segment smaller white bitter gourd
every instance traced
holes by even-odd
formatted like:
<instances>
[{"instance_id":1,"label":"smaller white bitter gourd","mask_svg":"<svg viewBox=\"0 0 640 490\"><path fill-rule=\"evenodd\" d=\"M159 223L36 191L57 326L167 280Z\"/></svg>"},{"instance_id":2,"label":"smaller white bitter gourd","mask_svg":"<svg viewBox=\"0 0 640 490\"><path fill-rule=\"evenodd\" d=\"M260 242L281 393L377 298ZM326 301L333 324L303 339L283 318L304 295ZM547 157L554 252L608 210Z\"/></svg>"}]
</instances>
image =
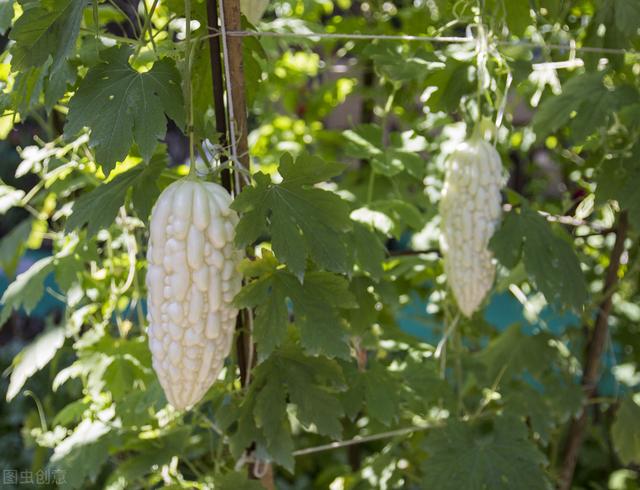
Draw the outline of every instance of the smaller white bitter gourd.
<instances>
[{"instance_id":1,"label":"smaller white bitter gourd","mask_svg":"<svg viewBox=\"0 0 640 490\"><path fill-rule=\"evenodd\" d=\"M185 409L197 403L216 380L231 349L237 312L232 303L241 286L241 275L236 269L242 254L232 246L238 217L230 207L232 199L228 192L221 186L187 177L168 186L160 195L151 213L149 244L147 253L148 269L147 276L149 323L148 334L153 366L169 402L177 409Z\"/></svg>"},{"instance_id":2,"label":"smaller white bitter gourd","mask_svg":"<svg viewBox=\"0 0 640 490\"><path fill-rule=\"evenodd\" d=\"M461 311L466 317L470 317L478 308L493 285L495 273L495 263L488 244L500 221L501 212L502 164L499 154L493 146L480 137L475 136L460 144L447 160L444 186L440 203L441 227L440 244L444 259L445 272L449 286Z\"/></svg>"}]
</instances>

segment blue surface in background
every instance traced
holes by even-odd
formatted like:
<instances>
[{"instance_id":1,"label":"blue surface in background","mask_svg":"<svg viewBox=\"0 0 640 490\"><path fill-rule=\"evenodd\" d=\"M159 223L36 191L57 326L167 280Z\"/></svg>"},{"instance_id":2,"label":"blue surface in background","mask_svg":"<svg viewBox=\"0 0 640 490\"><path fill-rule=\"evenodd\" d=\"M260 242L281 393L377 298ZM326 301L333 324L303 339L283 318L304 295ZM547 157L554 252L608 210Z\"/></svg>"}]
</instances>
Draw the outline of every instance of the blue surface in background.
<instances>
[{"instance_id":1,"label":"blue surface in background","mask_svg":"<svg viewBox=\"0 0 640 490\"><path fill-rule=\"evenodd\" d=\"M555 336L560 336L567 330L573 328L579 328L581 319L569 311L559 312L547 305L539 314L540 321L532 323L525 318L522 305L513 295L507 292L493 294L484 311L484 320L499 332L503 331L513 324L521 324L523 333L531 335L538 331L546 331ZM432 345L436 345L440 341L443 329L441 323L437 321L433 315L427 313L428 302L415 295L412 300L397 314L397 320L402 330ZM614 344L613 349L609 349L602 355L603 370L598 387L601 396L615 396L624 391L625 387L619 384L612 373L612 369L616 364L616 358L620 357L622 349L620 345ZM575 382L580 382L578 377ZM532 385L535 380L531 379Z\"/></svg>"},{"instance_id":2,"label":"blue surface in background","mask_svg":"<svg viewBox=\"0 0 640 490\"><path fill-rule=\"evenodd\" d=\"M523 307L513 295L507 292L493 294L484 311L484 319L500 333L515 323L522 325L523 333L532 334L540 330L545 330L555 336L562 335L567 329L579 327L580 323L579 318L571 312L559 312L548 306L543 309L539 315L540 321L535 323L528 322L523 313ZM400 328L404 331L432 345L436 345L442 336L442 325L435 317L427 312L428 302L414 294L413 299L398 313L397 318ZM613 396L621 389L610 370L615 364L615 359L620 355L621 347L615 343L614 347L603 354L603 372L599 387L600 393L604 396ZM63 309L65 305L51 294L49 290L60 291L51 273L45 280L45 294L31 313L32 317L43 318L53 310ZM24 272L37 261L50 255L48 251L33 251L29 250L22 258L18 267L18 273ZM0 293L4 292L10 282L4 273L0 271ZM142 303L143 311L146 316L146 303Z\"/></svg>"},{"instance_id":3,"label":"blue surface in background","mask_svg":"<svg viewBox=\"0 0 640 490\"><path fill-rule=\"evenodd\" d=\"M553 308L546 306L539 314L540 322L532 323L525 318L522 305L508 292L493 294L484 311L484 320L495 328L498 332L502 332L515 323L522 325L524 333L531 334L543 329L554 335L561 335L567 329L579 326L579 318L571 312L557 313ZM429 303L416 296L411 302L400 311L397 318L401 329L431 344L438 342L442 333L442 326L435 318L426 311Z\"/></svg>"}]
</instances>

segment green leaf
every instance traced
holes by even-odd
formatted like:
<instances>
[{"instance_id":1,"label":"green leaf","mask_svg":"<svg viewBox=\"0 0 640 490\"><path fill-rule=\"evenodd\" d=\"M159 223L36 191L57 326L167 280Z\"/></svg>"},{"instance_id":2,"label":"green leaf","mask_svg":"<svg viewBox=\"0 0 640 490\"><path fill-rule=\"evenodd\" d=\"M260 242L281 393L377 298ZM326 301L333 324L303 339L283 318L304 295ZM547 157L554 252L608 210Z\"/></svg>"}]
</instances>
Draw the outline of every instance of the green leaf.
<instances>
[{"instance_id":1,"label":"green leaf","mask_svg":"<svg viewBox=\"0 0 640 490\"><path fill-rule=\"evenodd\" d=\"M545 445L553 440L555 429L581 410L583 399L583 392L580 385L570 376L563 376L559 370L548 370L543 374L536 377L536 387L532 385L531 380L526 378L515 380L510 384L505 383L501 384L504 403L504 412L508 414L517 415L527 422L533 432Z\"/></svg>"},{"instance_id":2,"label":"green leaf","mask_svg":"<svg viewBox=\"0 0 640 490\"><path fill-rule=\"evenodd\" d=\"M279 171L283 179L281 183L275 185L265 173L254 174L255 184L244 188L242 192L235 200L232 207L243 214L236 231L236 243L240 248L255 242L266 229L270 230L273 250L277 258L288 266L299 278L304 275L307 257L311 257L320 267L337 272L346 272L350 269L348 244L343 233L351 228L348 204L336 194L313 186L343 172L343 165L327 163L317 157L303 154L294 163L291 155L285 154L281 159Z\"/></svg>"},{"instance_id":3,"label":"green leaf","mask_svg":"<svg viewBox=\"0 0 640 490\"><path fill-rule=\"evenodd\" d=\"M344 414L343 409L336 395L326 387L319 384L318 374L316 370L322 364L333 372L340 372L338 366L327 360L308 358L298 355L294 357L290 354L286 357L282 357L276 361L276 367L284 373L291 402L297 406L296 416L300 422L306 426L314 426L319 433L328 435L337 439L342 435L342 426L340 420Z\"/></svg>"},{"instance_id":4,"label":"green leaf","mask_svg":"<svg viewBox=\"0 0 640 490\"><path fill-rule=\"evenodd\" d=\"M385 43L368 44L362 54L370 56L374 63L376 69L381 75L390 80L404 82L423 79L429 72L431 66L437 59L433 53L428 53L423 50L413 52L409 52L406 45Z\"/></svg>"},{"instance_id":5,"label":"green leaf","mask_svg":"<svg viewBox=\"0 0 640 490\"><path fill-rule=\"evenodd\" d=\"M525 370L534 375L548 368L555 355L554 350L548 345L549 335L542 333L530 336L523 334L519 325L513 325L492 340L490 344L476 356L486 366L489 384L493 382L500 377L507 379L511 376L522 374Z\"/></svg>"},{"instance_id":6,"label":"green leaf","mask_svg":"<svg viewBox=\"0 0 640 490\"><path fill-rule=\"evenodd\" d=\"M62 62L56 69L51 71L45 83L45 101L45 106L49 111L62 98L63 98L67 90L68 86L74 84L78 75L76 68L69 62Z\"/></svg>"},{"instance_id":7,"label":"green leaf","mask_svg":"<svg viewBox=\"0 0 640 490\"><path fill-rule=\"evenodd\" d=\"M24 251L25 245L31 233L33 223L31 219L26 219L16 226L0 240L0 265L7 276L13 276L20 257Z\"/></svg>"},{"instance_id":8,"label":"green leaf","mask_svg":"<svg viewBox=\"0 0 640 490\"><path fill-rule=\"evenodd\" d=\"M429 94L426 104L433 112L442 111L454 111L458 109L462 97L466 94L470 93L473 89L469 75L470 65L453 59L448 59L441 69L434 70L427 76L426 81L429 87Z\"/></svg>"},{"instance_id":9,"label":"green leaf","mask_svg":"<svg viewBox=\"0 0 640 490\"><path fill-rule=\"evenodd\" d=\"M174 456L182 456L189 441L191 427L179 427L173 428L152 439L133 439L133 443L129 442L124 454L125 458L116 465L107 482L121 484L123 479L125 483L131 483L124 488L132 487L134 482L148 474L155 474L158 468L169 463ZM117 489L123 487L114 485ZM108 484L105 488L112 488ZM131 454L134 449L136 454Z\"/></svg>"},{"instance_id":10,"label":"green leaf","mask_svg":"<svg viewBox=\"0 0 640 490\"><path fill-rule=\"evenodd\" d=\"M243 288L236 298L236 303L240 308L257 307L254 325L254 334L260 356L264 358L283 342L286 334L288 319L287 298L291 299L293 305L294 321L300 330L302 344L310 355L321 353L330 357L349 357L349 351L339 309L358 307L354 297L348 289L349 284L344 278L327 272L315 271L307 274L303 285L289 272L274 269Z\"/></svg>"},{"instance_id":11,"label":"green leaf","mask_svg":"<svg viewBox=\"0 0 640 490\"><path fill-rule=\"evenodd\" d=\"M141 163L123 173L118 175L111 181L101 184L90 192L82 195L74 204L72 213L67 220L66 227L68 231L87 226L87 234L90 238L101 229L106 229L112 224L120 208L124 204L129 189L133 188L133 202L142 218L146 220L151 209L153 196L158 193L156 182L165 165L164 158L154 158L146 165Z\"/></svg>"},{"instance_id":12,"label":"green leaf","mask_svg":"<svg viewBox=\"0 0 640 490\"><path fill-rule=\"evenodd\" d=\"M19 113L24 115L38 105L43 88L46 72L45 68L49 65L48 61L44 66L34 67L23 70L18 73L8 98L9 103L7 109L16 108Z\"/></svg>"},{"instance_id":13,"label":"green leaf","mask_svg":"<svg viewBox=\"0 0 640 490\"><path fill-rule=\"evenodd\" d=\"M640 144L637 144L633 149L631 156L627 158L608 160L604 160L600 165L595 177L597 183L596 196L598 202L603 203L609 200L619 201L621 208L628 210L630 221L635 228L640 228L640 195L637 191L640 181Z\"/></svg>"},{"instance_id":14,"label":"green leaf","mask_svg":"<svg viewBox=\"0 0 640 490\"><path fill-rule=\"evenodd\" d=\"M386 145L381 126L373 124L362 124L353 129L346 130L342 134L346 142L346 153L350 156L370 160L373 169L379 174L392 177L405 170L410 174L419 178L423 175L425 163L421 156L414 152L425 149L419 138L413 138L405 133L391 133L390 138L390 143Z\"/></svg>"},{"instance_id":15,"label":"green leaf","mask_svg":"<svg viewBox=\"0 0 640 490\"><path fill-rule=\"evenodd\" d=\"M342 404L348 416L353 420L361 410L364 401L369 416L387 426L392 422L396 420L401 412L400 407L400 391L397 387L402 384L388 371L385 366L373 359L363 372L350 364L344 364L343 368L348 382L348 390L340 394Z\"/></svg>"},{"instance_id":16,"label":"green leaf","mask_svg":"<svg viewBox=\"0 0 640 490\"><path fill-rule=\"evenodd\" d=\"M562 94L545 99L538 109L533 118L533 127L539 138L556 131L568 123L573 112L578 110L582 105L600 100L608 92L603 83L603 75L599 73L588 73L583 75L570 78L568 82L564 85Z\"/></svg>"},{"instance_id":17,"label":"green leaf","mask_svg":"<svg viewBox=\"0 0 640 490\"><path fill-rule=\"evenodd\" d=\"M49 362L64 343L65 335L65 331L64 327L55 327L45 331L41 334L21 351L14 359L12 363L12 371L6 397L6 401L11 401L19 392L29 378Z\"/></svg>"},{"instance_id":18,"label":"green leaf","mask_svg":"<svg viewBox=\"0 0 640 490\"><path fill-rule=\"evenodd\" d=\"M522 384L515 390L510 392L504 399L505 414L518 415L528 420L532 431L546 444L550 439L551 432L556 426L553 411L543 393L526 384Z\"/></svg>"},{"instance_id":19,"label":"green leaf","mask_svg":"<svg viewBox=\"0 0 640 490\"><path fill-rule=\"evenodd\" d=\"M60 410L58 412L53 420L52 424L54 427L58 425L67 426L74 422L78 422L82 418L82 414L90 407L90 402L85 398L83 398L70 403Z\"/></svg>"},{"instance_id":20,"label":"green leaf","mask_svg":"<svg viewBox=\"0 0 640 490\"><path fill-rule=\"evenodd\" d=\"M288 381L291 391L291 401L297 405L297 410L296 415L300 422L307 427L313 425L319 433L328 435L336 439L340 437L342 433L342 426L340 419L344 414L342 407L338 399L324 389L308 385L294 373L290 373L291 378Z\"/></svg>"},{"instance_id":21,"label":"green leaf","mask_svg":"<svg viewBox=\"0 0 640 490\"><path fill-rule=\"evenodd\" d=\"M440 377L440 369L435 360L431 359L428 361L419 362L414 359L408 359L407 365L401 374L410 397L409 398L417 408L417 411L429 410L434 405L442 405L444 408L453 407L456 399L452 388L449 383Z\"/></svg>"},{"instance_id":22,"label":"green leaf","mask_svg":"<svg viewBox=\"0 0 640 490\"><path fill-rule=\"evenodd\" d=\"M12 55L11 63L14 70L21 71L27 68L44 65L51 55L53 59L53 71L66 59L72 54L80 27L83 11L89 0L50 0L46 2L30 2L23 5L23 13L15 22L9 36L15 43L11 51Z\"/></svg>"},{"instance_id":23,"label":"green leaf","mask_svg":"<svg viewBox=\"0 0 640 490\"><path fill-rule=\"evenodd\" d=\"M260 86L263 81L263 74L265 70L262 65L268 61L268 57L261 43L257 37L251 37L248 39L244 39L242 45L246 93L248 106L251 107L256 97L260 92Z\"/></svg>"},{"instance_id":24,"label":"green leaf","mask_svg":"<svg viewBox=\"0 0 640 490\"><path fill-rule=\"evenodd\" d=\"M388 216L393 221L393 228L392 232L395 237L399 239L402 234L409 228L416 230L421 230L424 224L425 218L418 208L414 205L401 199L389 199L387 200L377 200L370 204L370 208L375 211L378 211Z\"/></svg>"},{"instance_id":25,"label":"green leaf","mask_svg":"<svg viewBox=\"0 0 640 490\"><path fill-rule=\"evenodd\" d=\"M14 0L0 0L0 34L5 35L11 24L14 14Z\"/></svg>"},{"instance_id":26,"label":"green leaf","mask_svg":"<svg viewBox=\"0 0 640 490\"><path fill-rule=\"evenodd\" d=\"M254 414L257 427L262 429L268 439L277 437L280 424L275 422L279 422L285 419L286 411L286 399L287 395L286 388L286 381L280 372L274 371L270 373L268 382L262 390L257 394Z\"/></svg>"},{"instance_id":27,"label":"green leaf","mask_svg":"<svg viewBox=\"0 0 640 490\"><path fill-rule=\"evenodd\" d=\"M601 127L606 125L610 120L610 115L621 108L640 100L636 89L630 86L625 85L611 90L606 89L597 96L594 94L593 98L588 103L582 104L571 123L572 134L577 141L582 141Z\"/></svg>"},{"instance_id":28,"label":"green leaf","mask_svg":"<svg viewBox=\"0 0 640 490\"><path fill-rule=\"evenodd\" d=\"M374 279L379 280L383 274L383 264L386 254L386 250L384 245L376 233L367 225L358 222L354 222L353 227L353 244L356 263L361 270L369 274Z\"/></svg>"},{"instance_id":29,"label":"green leaf","mask_svg":"<svg viewBox=\"0 0 640 490\"><path fill-rule=\"evenodd\" d=\"M0 314L0 325L5 323L13 311L23 307L27 313L30 313L37 305L44 292L44 282L46 278L54 269L55 257L51 256L42 259L33 264L28 270L18 275L15 281L11 283L5 291L0 300L2 307Z\"/></svg>"},{"instance_id":30,"label":"green leaf","mask_svg":"<svg viewBox=\"0 0 640 490\"><path fill-rule=\"evenodd\" d=\"M244 287L238 298L238 305L256 306L254 325L254 336L261 357L269 355L282 342L286 335L288 322L288 311L286 301L286 290L277 276L269 276Z\"/></svg>"},{"instance_id":31,"label":"green leaf","mask_svg":"<svg viewBox=\"0 0 640 490\"><path fill-rule=\"evenodd\" d=\"M153 380L145 384L145 388L140 390L133 387L133 390L117 402L117 413L121 417L123 424L130 426L142 426L149 422L152 413L157 412L166 406L167 402L163 391L157 379Z\"/></svg>"},{"instance_id":32,"label":"green leaf","mask_svg":"<svg viewBox=\"0 0 640 490\"><path fill-rule=\"evenodd\" d=\"M511 33L517 36L522 36L525 32L526 28L530 25L532 21L530 13L530 4L529 0L512 0L508 2L503 2L506 10L506 22Z\"/></svg>"},{"instance_id":33,"label":"green leaf","mask_svg":"<svg viewBox=\"0 0 640 490\"><path fill-rule=\"evenodd\" d=\"M166 154L161 153L153 156L138 178L132 185L131 200L134 209L141 220L147 223L153 207L160 193L160 189L157 184L158 179L165 168L167 164Z\"/></svg>"},{"instance_id":34,"label":"green leaf","mask_svg":"<svg viewBox=\"0 0 640 490\"><path fill-rule=\"evenodd\" d=\"M625 465L636 464L640 464L640 428L637 423L640 419L640 405L635 402L632 396L626 396L622 402L616 416L615 420L611 428L611 433L615 448L621 460Z\"/></svg>"},{"instance_id":35,"label":"green leaf","mask_svg":"<svg viewBox=\"0 0 640 490\"><path fill-rule=\"evenodd\" d=\"M250 480L245 472L230 472L215 477L215 486L216 490L263 490L263 487L259 481L255 480Z\"/></svg>"},{"instance_id":36,"label":"green leaf","mask_svg":"<svg viewBox=\"0 0 640 490\"><path fill-rule=\"evenodd\" d=\"M535 211L523 205L522 210L513 210L505 217L504 224L493 236L490 245L503 265L514 268L522 248L525 268L549 303L571 307L578 310L584 305L588 295L586 281L580 267L580 263L569 241L569 237L563 238L554 233L546 219Z\"/></svg>"},{"instance_id":37,"label":"green leaf","mask_svg":"<svg viewBox=\"0 0 640 490\"><path fill-rule=\"evenodd\" d=\"M268 382L257 395L254 411L255 425L263 431L266 441L266 448L270 455L283 466L292 471L294 466L293 455L294 445L288 425L288 419L286 410L287 400L287 381L279 371L273 370L269 376Z\"/></svg>"},{"instance_id":38,"label":"green leaf","mask_svg":"<svg viewBox=\"0 0 640 490\"><path fill-rule=\"evenodd\" d=\"M75 284L82 280L83 275L86 271L86 264L95 261L99 261L99 253L97 247L97 242L89 240L78 243L74 250L64 259L63 267L59 266L55 268L55 279L56 285L60 287L63 291L68 291Z\"/></svg>"},{"instance_id":39,"label":"green leaf","mask_svg":"<svg viewBox=\"0 0 640 490\"><path fill-rule=\"evenodd\" d=\"M241 400L232 398L220 407L217 413L218 424L229 433L231 453L238 457L253 441L264 456L292 471L294 466L293 451L293 443L288 418L287 403L295 404L298 420L308 426L314 426L317 431L324 434L339 436L341 431L340 419L344 413L336 396L336 391L344 389L344 378L339 365L334 361L321 357L309 357L302 354L297 347L290 343L276 351L266 360L256 366L253 372L253 379L248 392Z\"/></svg>"},{"instance_id":40,"label":"green leaf","mask_svg":"<svg viewBox=\"0 0 640 490\"><path fill-rule=\"evenodd\" d=\"M102 56L103 62L90 69L69 103L69 112L65 128L65 135L71 138L85 127L91 128L90 145L96 149L96 158L108 175L115 163L124 159L135 140L143 157L148 160L166 131L165 113L181 127L184 122L184 112L179 73L171 59L164 59L155 63L149 72L139 73L127 63L132 51L128 48L116 47L103 51Z\"/></svg>"},{"instance_id":41,"label":"green leaf","mask_svg":"<svg viewBox=\"0 0 640 490\"><path fill-rule=\"evenodd\" d=\"M429 454L423 465L423 472L428 476L430 488L441 490L515 490L548 489L552 488L542 467L546 464L545 457L528 438L528 431L526 425L515 418L506 416L499 416L493 419L476 422L459 422L451 419L446 426L429 432L425 441L425 448Z\"/></svg>"},{"instance_id":42,"label":"green leaf","mask_svg":"<svg viewBox=\"0 0 640 490\"><path fill-rule=\"evenodd\" d=\"M522 248L522 239L524 232L521 227L522 221L518 213L511 212L506 214L499 229L495 232L490 241L489 246L493 252L497 260L507 268L514 268L517 264L521 256Z\"/></svg>"},{"instance_id":43,"label":"green leaf","mask_svg":"<svg viewBox=\"0 0 640 490\"><path fill-rule=\"evenodd\" d=\"M522 215L524 220L523 227L525 231L524 252L524 262L526 270L533 278L536 284L549 303L557 303L580 310L586 301L588 296L586 281L581 269L579 261L572 246L565 240L554 234L546 219L533 210L524 209Z\"/></svg>"},{"instance_id":44,"label":"green leaf","mask_svg":"<svg viewBox=\"0 0 640 490\"><path fill-rule=\"evenodd\" d=\"M368 412L370 416L388 426L398 418L400 411L399 407L400 403L397 387L401 384L396 378L379 363L371 363L368 370L365 373L364 394Z\"/></svg>"},{"instance_id":45,"label":"green leaf","mask_svg":"<svg viewBox=\"0 0 640 490\"><path fill-rule=\"evenodd\" d=\"M237 427L234 433L230 435L230 443L229 445L231 452L236 458L240 456L252 442L264 441L264 437L257 427L252 411L255 403L253 396L248 396L244 399L244 403L238 408L239 402L228 405L235 413L227 418L230 423L237 422ZM279 462L281 465L285 462ZM219 417L223 414L218 414Z\"/></svg>"},{"instance_id":46,"label":"green leaf","mask_svg":"<svg viewBox=\"0 0 640 490\"><path fill-rule=\"evenodd\" d=\"M118 402L128 393L135 389L134 386L136 379L134 368L130 360L123 356L115 356L110 362L103 375L103 379L114 400Z\"/></svg>"},{"instance_id":47,"label":"green leaf","mask_svg":"<svg viewBox=\"0 0 640 490\"><path fill-rule=\"evenodd\" d=\"M65 488L81 488L87 479L95 483L102 466L109 459L108 444L108 435L111 430L110 426L98 420L94 421L85 418L76 428L73 433L56 446L49 462L50 468L61 471L65 476Z\"/></svg>"},{"instance_id":48,"label":"green leaf","mask_svg":"<svg viewBox=\"0 0 640 490\"><path fill-rule=\"evenodd\" d=\"M350 323L352 335L366 336L378 318L379 312L376 308L377 300L371 290L374 283L366 277L362 276L358 276L353 278L349 287L350 291L353 295L359 308L344 312L345 317Z\"/></svg>"},{"instance_id":49,"label":"green leaf","mask_svg":"<svg viewBox=\"0 0 640 490\"><path fill-rule=\"evenodd\" d=\"M579 143L599 128L604 126L608 123L610 114L622 107L637 101L638 95L636 90L626 86L609 89L603 84L604 74L597 72L592 72L570 78L563 88L563 93L546 99L539 107L533 118L533 127L537 137L541 138L560 129L569 123L574 137Z\"/></svg>"},{"instance_id":50,"label":"green leaf","mask_svg":"<svg viewBox=\"0 0 640 490\"><path fill-rule=\"evenodd\" d=\"M373 124L363 124L353 129L346 130L342 133L347 143L345 150L349 156L357 158L370 158L382 155L383 135L381 126Z\"/></svg>"},{"instance_id":51,"label":"green leaf","mask_svg":"<svg viewBox=\"0 0 640 490\"><path fill-rule=\"evenodd\" d=\"M637 32L640 27L640 3L634 0L615 0L615 26L628 36L633 36L637 35Z\"/></svg>"}]
</instances>

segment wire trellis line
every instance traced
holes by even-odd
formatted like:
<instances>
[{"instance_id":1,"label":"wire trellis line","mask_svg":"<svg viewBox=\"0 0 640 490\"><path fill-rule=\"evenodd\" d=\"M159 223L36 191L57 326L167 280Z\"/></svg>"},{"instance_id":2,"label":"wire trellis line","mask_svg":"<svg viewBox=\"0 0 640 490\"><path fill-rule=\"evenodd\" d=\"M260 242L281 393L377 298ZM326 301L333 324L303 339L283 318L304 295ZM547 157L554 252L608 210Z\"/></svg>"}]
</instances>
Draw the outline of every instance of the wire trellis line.
<instances>
[{"instance_id":1,"label":"wire trellis line","mask_svg":"<svg viewBox=\"0 0 640 490\"><path fill-rule=\"evenodd\" d=\"M320 452L328 451L375 441L389 439L400 436L413 434L414 433L424 431L440 426L437 424L416 425L379 433L372 434L365 436L357 436L351 439L315 446L305 448L293 451L292 456L297 457ZM245 452L236 462L234 470L239 471L245 464L250 463L261 465L267 462L255 457L254 453ZM260 478L262 475L256 472L254 467L254 476ZM219 434L223 433L214 426L211 427Z\"/></svg>"},{"instance_id":2,"label":"wire trellis line","mask_svg":"<svg viewBox=\"0 0 640 490\"><path fill-rule=\"evenodd\" d=\"M358 436L348 440L332 442L327 444L300 449L293 452L293 456L301 456L324 451L333 450L349 446L356 445L378 440L387 439L403 435L407 435L416 432L428 430L435 427L432 425L425 425L421 426L412 426L400 429L364 436Z\"/></svg>"},{"instance_id":3,"label":"wire trellis line","mask_svg":"<svg viewBox=\"0 0 640 490\"><path fill-rule=\"evenodd\" d=\"M477 38L470 36L439 36L405 35L369 34L353 33L338 33L316 32L296 33L265 31L226 31L226 35L230 37L266 37L300 39L316 42L323 39L346 40L379 40L417 42L460 44L477 43ZM640 56L640 52L632 49L588 46L572 46L568 44L549 44L526 41L494 40L494 44L502 46L522 47L536 49L560 51L569 51L589 53L611 54L622 55L627 54ZM211 36L218 36L223 34L218 30L210 27Z\"/></svg>"}]
</instances>

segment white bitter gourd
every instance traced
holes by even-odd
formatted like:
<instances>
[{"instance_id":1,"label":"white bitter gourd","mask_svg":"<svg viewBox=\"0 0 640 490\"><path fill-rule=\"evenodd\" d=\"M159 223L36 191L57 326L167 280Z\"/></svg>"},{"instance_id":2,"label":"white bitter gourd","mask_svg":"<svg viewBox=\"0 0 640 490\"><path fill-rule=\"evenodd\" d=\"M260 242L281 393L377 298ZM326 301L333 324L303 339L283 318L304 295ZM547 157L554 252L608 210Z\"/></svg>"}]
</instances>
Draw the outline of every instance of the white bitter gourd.
<instances>
[{"instance_id":1,"label":"white bitter gourd","mask_svg":"<svg viewBox=\"0 0 640 490\"><path fill-rule=\"evenodd\" d=\"M495 266L492 254L488 247L488 243L500 221L501 211L502 163L499 155L493 146L477 135L461 144L447 160L445 180L440 204L441 226L440 244L444 259L445 271L450 288L462 313L469 318L479 306L492 286L495 274Z\"/></svg>"},{"instance_id":2,"label":"white bitter gourd","mask_svg":"<svg viewBox=\"0 0 640 490\"><path fill-rule=\"evenodd\" d=\"M231 348L237 311L231 303L241 286L241 277L236 268L242 254L233 247L234 232L239 216L230 208L231 198L228 192L219 185L186 178L169 185L160 195L151 213L149 245L147 253L148 265L147 277L149 322L148 334L153 366L169 402L178 410L190 407L201 399L216 379Z\"/></svg>"}]
</instances>

